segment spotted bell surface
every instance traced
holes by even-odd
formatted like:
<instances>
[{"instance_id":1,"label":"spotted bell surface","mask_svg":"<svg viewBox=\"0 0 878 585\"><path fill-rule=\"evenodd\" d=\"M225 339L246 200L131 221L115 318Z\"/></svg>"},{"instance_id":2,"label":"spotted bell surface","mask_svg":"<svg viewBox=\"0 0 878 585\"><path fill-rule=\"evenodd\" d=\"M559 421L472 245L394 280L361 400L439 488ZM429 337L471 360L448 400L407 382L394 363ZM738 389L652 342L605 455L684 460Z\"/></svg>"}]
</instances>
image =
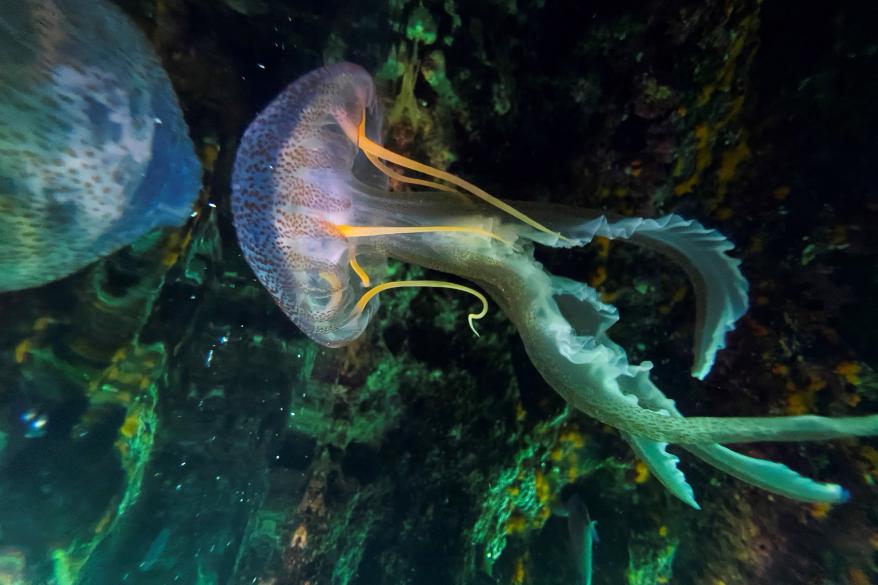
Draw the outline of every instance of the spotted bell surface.
<instances>
[{"instance_id":1,"label":"spotted bell surface","mask_svg":"<svg viewBox=\"0 0 878 585\"><path fill-rule=\"evenodd\" d=\"M125 245L154 228L182 224L189 215L200 184L200 167L171 84L150 44L121 11L104 0L22 0L6 3L0 15L0 292L39 286L70 274Z\"/></svg>"}]
</instances>

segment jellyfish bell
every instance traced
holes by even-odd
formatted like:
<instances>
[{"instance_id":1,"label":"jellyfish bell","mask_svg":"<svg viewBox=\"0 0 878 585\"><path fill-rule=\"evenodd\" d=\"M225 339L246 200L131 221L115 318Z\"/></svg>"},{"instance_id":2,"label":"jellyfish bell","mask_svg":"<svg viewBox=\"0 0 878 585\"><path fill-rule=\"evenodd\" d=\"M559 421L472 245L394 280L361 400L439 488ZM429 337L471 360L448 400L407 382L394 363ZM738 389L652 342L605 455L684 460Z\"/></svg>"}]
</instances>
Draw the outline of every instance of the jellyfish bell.
<instances>
[{"instance_id":1,"label":"jellyfish bell","mask_svg":"<svg viewBox=\"0 0 878 585\"><path fill-rule=\"evenodd\" d=\"M652 363L630 364L625 351L607 335L619 312L584 283L550 274L532 257L535 245L559 248L583 246L599 235L657 249L682 265L692 278L698 302L693 375L701 380L709 373L716 352L723 348L726 334L746 310L748 287L737 260L727 254L734 246L716 231L672 214L654 219L612 217L575 208L506 202L460 177L389 151L380 142L380 114L371 77L357 65L342 63L318 69L293 82L254 120L242 139L233 174L232 207L236 229L246 260L281 308L309 337L328 347L340 347L359 337L378 308L377 295L404 286L449 288L471 294L481 301L481 311L469 314L469 324L486 314L490 296L517 328L530 359L549 385L575 408L619 430L652 472L677 497L696 508L695 496L666 446L674 442L708 463L744 481L773 492L804 501L839 502L847 497L843 487L808 480L781 464L742 455L720 444L737 442L817 440L878 434L878 416L844 417L684 417L649 377ZM386 257L449 273L473 282L478 288L442 281L381 281ZM426 190L388 191L387 178Z\"/></svg>"},{"instance_id":2,"label":"jellyfish bell","mask_svg":"<svg viewBox=\"0 0 878 585\"><path fill-rule=\"evenodd\" d=\"M241 247L254 272L287 316L309 336L329 347L341 346L361 335L378 303L362 311L354 311L361 281L352 265L359 267L358 254L364 265L378 272L384 259L366 244L358 250L336 227L351 223L358 182L352 173L358 150L344 131L345 126L356 128L367 109L377 109L371 77L361 68L347 63L308 73L287 88L249 127L241 140L232 177L232 212Z\"/></svg>"},{"instance_id":3,"label":"jellyfish bell","mask_svg":"<svg viewBox=\"0 0 878 585\"><path fill-rule=\"evenodd\" d=\"M244 133L236 160L232 182L232 212L245 257L282 310L312 339L329 347L340 347L360 336L379 306L377 293L402 286L451 288L472 294L482 301L482 310L470 315L470 322L486 313L486 298L470 287L442 281L389 282L369 289L373 275L384 274L388 243L382 236L442 232L501 239L500 235L481 225L493 223L493 219L478 216L458 217L454 224L432 225L432 218L447 214L448 202L458 200L460 193L441 193L421 197L396 196L387 189L389 178L448 191L450 186L403 176L389 169L378 157L390 153L381 147L381 111L371 76L361 67L346 62L315 70L292 83L259 116ZM388 156L396 163L404 157ZM464 216L459 208L452 215ZM425 165L416 166L440 172Z\"/></svg>"},{"instance_id":4,"label":"jellyfish bell","mask_svg":"<svg viewBox=\"0 0 878 585\"><path fill-rule=\"evenodd\" d=\"M200 186L200 167L171 83L148 41L118 8L105 0L20 0L5 3L0 14L0 292L38 286L65 276L129 243L156 227L181 225L189 217Z\"/></svg>"}]
</instances>

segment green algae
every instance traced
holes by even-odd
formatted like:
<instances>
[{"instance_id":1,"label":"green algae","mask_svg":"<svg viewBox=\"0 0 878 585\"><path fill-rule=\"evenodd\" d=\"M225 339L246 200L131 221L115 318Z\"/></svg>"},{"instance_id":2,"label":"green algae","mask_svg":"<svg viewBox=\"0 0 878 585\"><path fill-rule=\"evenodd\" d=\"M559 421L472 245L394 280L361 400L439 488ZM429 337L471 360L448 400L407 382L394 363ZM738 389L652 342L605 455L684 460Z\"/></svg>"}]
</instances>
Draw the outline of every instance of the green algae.
<instances>
[{"instance_id":1,"label":"green algae","mask_svg":"<svg viewBox=\"0 0 878 585\"><path fill-rule=\"evenodd\" d=\"M670 583L673 575L673 562L679 544L678 540L671 538L665 538L663 542L656 543L636 541L629 544L629 564L626 574L627 585L653 585L665 583Z\"/></svg>"},{"instance_id":2,"label":"green algae","mask_svg":"<svg viewBox=\"0 0 878 585\"><path fill-rule=\"evenodd\" d=\"M435 43L437 36L437 25L435 20L428 10L424 6L421 2L412 12L407 22L405 31L406 37L410 40L428 45Z\"/></svg>"},{"instance_id":3,"label":"green algae","mask_svg":"<svg viewBox=\"0 0 878 585\"><path fill-rule=\"evenodd\" d=\"M451 83L446 74L446 60L444 54L440 51L436 50L431 52L427 57L422 68L422 74L425 80L436 92L442 102L448 107L452 109L457 109L461 104L460 100Z\"/></svg>"},{"instance_id":4,"label":"green algae","mask_svg":"<svg viewBox=\"0 0 878 585\"><path fill-rule=\"evenodd\" d=\"M567 406L561 413L551 420L539 424L531 439L523 441L523 445L516 453L508 467L501 469L490 483L482 500L481 511L473 527L470 539L473 551L481 551L478 564L490 575L506 547L509 536L509 527L510 519L514 513L522 514L530 523L535 523L541 514L546 502L538 496L536 476L538 470L544 467L549 459L548 441L536 439L541 436L555 437L568 414Z\"/></svg>"}]
</instances>

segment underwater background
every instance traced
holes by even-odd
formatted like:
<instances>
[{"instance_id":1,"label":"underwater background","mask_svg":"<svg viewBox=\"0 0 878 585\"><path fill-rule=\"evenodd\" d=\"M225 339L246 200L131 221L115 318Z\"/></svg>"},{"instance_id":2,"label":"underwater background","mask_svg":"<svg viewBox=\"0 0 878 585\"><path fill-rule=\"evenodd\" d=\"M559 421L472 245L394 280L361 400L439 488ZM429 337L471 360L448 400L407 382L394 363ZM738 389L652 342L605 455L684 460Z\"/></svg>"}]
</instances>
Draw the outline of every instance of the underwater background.
<instances>
[{"instance_id":1,"label":"underwater background","mask_svg":"<svg viewBox=\"0 0 878 585\"><path fill-rule=\"evenodd\" d=\"M732 241L750 285L750 305L705 382L691 377L694 300L685 272L655 253L602 238L584 250L542 250L536 257L552 272L586 281L621 310L612 334L634 363L650 359L655 380L688 416L852 415L878 413L878 229L878 38L874 31L878 9L863 3L819 4L747 1L363 0L120 0L116 3L149 39L173 85L204 173L193 215L183 227L158 229L68 277L34 289L0 293L0 585L210 584L459 585L581 584L565 509L573 494L585 504L601 538L593 550L594 584L865 584L878 582L878 443L875 439L745 444L741 452L785 463L806 475L846 486L852 501L836 506L796 502L750 487L690 457L681 464L698 496L699 512L672 497L613 429L569 407L533 367L510 321L496 308L480 321L478 338L464 324L473 299L448 291L400 290L388 294L363 337L342 349L327 349L306 338L273 302L241 255L230 211L230 175L242 133L262 109L291 82L316 67L346 59L372 73L385 108L385 144L398 152L460 174L506 199L575 205L625 216L654 217L674 212L717 229ZM423 268L391 262L388 275L398 279L442 278ZM16 0L0 0L1 14Z\"/></svg>"}]
</instances>

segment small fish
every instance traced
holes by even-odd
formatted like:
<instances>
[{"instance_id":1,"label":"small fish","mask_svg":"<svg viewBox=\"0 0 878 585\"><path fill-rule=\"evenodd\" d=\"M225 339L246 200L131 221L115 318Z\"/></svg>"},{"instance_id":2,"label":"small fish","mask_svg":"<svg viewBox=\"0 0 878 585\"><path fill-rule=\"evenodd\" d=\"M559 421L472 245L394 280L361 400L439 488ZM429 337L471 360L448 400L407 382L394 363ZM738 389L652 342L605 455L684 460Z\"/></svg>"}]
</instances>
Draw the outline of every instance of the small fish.
<instances>
[{"instance_id":1,"label":"small fish","mask_svg":"<svg viewBox=\"0 0 878 585\"><path fill-rule=\"evenodd\" d=\"M169 528L163 528L158 534L147 551L142 561L138 564L138 569L143 572L148 571L158 564L164 551L167 546L171 532Z\"/></svg>"},{"instance_id":2,"label":"small fish","mask_svg":"<svg viewBox=\"0 0 878 585\"><path fill-rule=\"evenodd\" d=\"M587 508L578 495L574 494L567 500L566 504L571 551L576 566L577 572L580 576L580 583L584 585L591 585L592 581L593 549L595 543L599 541L596 529L597 522L591 519Z\"/></svg>"}]
</instances>

